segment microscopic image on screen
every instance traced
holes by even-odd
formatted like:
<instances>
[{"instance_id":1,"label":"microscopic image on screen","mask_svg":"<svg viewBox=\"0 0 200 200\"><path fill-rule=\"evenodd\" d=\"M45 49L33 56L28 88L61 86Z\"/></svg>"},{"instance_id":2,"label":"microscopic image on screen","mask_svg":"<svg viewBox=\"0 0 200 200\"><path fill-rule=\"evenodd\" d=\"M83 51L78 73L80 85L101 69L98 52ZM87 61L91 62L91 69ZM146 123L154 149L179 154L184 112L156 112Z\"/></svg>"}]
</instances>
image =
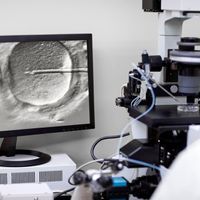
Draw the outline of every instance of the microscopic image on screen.
<instances>
[{"instance_id":1,"label":"microscopic image on screen","mask_svg":"<svg viewBox=\"0 0 200 200\"><path fill-rule=\"evenodd\" d=\"M61 40L59 41L41 41L19 42L1 42L0 45L0 123L1 121L0 131L31 128L46 127L61 126L79 124L86 124L90 122L89 107L88 84L88 77L87 40L73 40L67 41Z\"/></svg>"}]
</instances>

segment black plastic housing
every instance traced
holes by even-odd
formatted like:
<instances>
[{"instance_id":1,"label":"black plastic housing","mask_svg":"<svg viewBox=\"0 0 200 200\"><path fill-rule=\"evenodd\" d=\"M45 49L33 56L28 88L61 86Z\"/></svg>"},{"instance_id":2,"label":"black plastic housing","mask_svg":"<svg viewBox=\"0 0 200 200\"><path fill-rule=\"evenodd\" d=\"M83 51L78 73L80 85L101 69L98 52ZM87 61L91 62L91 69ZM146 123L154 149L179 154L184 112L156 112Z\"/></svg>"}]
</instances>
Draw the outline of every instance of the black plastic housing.
<instances>
[{"instance_id":1,"label":"black plastic housing","mask_svg":"<svg viewBox=\"0 0 200 200\"><path fill-rule=\"evenodd\" d=\"M125 157L132 159L138 160L153 164L159 164L159 145L157 144L152 144L146 139L140 139L136 140L133 140L124 146L120 149L120 153ZM143 167L145 166L140 166L137 164L128 163L128 167Z\"/></svg>"},{"instance_id":2,"label":"black plastic housing","mask_svg":"<svg viewBox=\"0 0 200 200\"><path fill-rule=\"evenodd\" d=\"M161 0L143 0L142 3L142 7L145 12L162 12L161 7Z\"/></svg>"}]
</instances>

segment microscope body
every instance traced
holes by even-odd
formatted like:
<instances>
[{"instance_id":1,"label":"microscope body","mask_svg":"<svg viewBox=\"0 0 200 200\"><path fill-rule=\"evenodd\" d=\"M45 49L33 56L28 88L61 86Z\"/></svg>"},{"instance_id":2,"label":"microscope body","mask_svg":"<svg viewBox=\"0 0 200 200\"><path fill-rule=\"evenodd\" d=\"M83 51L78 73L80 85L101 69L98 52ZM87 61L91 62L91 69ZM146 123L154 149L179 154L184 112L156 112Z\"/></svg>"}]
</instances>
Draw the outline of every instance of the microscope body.
<instances>
[{"instance_id":1,"label":"microscope body","mask_svg":"<svg viewBox=\"0 0 200 200\"><path fill-rule=\"evenodd\" d=\"M131 159L139 160L150 164L159 166L161 165L168 169L176 157L188 144L188 129L190 125L200 124L199 100L200 98L200 51L196 50L196 46L200 46L200 39L196 38L181 38L183 22L195 16L200 16L200 0L143 0L143 9L147 12L158 12L159 27L158 34L158 55L150 56L147 52L143 52L142 56L142 60L137 67L144 71L148 76L153 88L156 98L156 102L152 110L132 124L132 129L138 137L119 149L122 156ZM148 171L145 175L137 178L130 183L126 180L122 180L120 187L105 187L101 192L90 190L90 199L117 199L118 196L121 199L128 199L129 194L142 199L149 199L159 183L160 179L160 173L156 171ZM124 88L123 96L116 99L116 106L125 107L132 118L136 118L147 111L152 102L152 98L149 90L145 91L144 98L139 101L137 97L140 96L143 89L141 73L134 69L129 72L127 85ZM142 168L142 165L126 163L126 167L131 168ZM185 106L189 110L184 110ZM97 182L99 185L99 180L95 180ZM95 192L96 198L93 197Z\"/></svg>"},{"instance_id":2,"label":"microscope body","mask_svg":"<svg viewBox=\"0 0 200 200\"><path fill-rule=\"evenodd\" d=\"M142 62L137 65L144 70L147 63L153 76L152 80L156 81L154 92L156 96L156 103L153 110L138 120L147 126L146 138L142 140L135 140L121 148L121 153L125 156L139 159L159 165L161 164L168 168L178 153L187 146L187 140L189 136L187 132L189 125L196 124L200 124L199 104L200 90L200 52L196 48L200 43L200 39L196 38L181 38L183 22L195 16L200 16L200 2L197 0L190 1L184 0L179 0L175 2L171 0L143 0L143 9L148 12L158 12L159 23L158 36L158 50L159 54L155 56L148 56L148 61L143 60L144 54L142 54ZM127 108L129 115L136 119L140 114L145 112L151 104L151 97L148 90L144 99L136 106L132 106L131 102L140 94L142 87L136 69L129 73L129 81L127 85L124 89L124 97L116 99L116 104ZM190 110L184 110L185 107Z\"/></svg>"},{"instance_id":3,"label":"microscope body","mask_svg":"<svg viewBox=\"0 0 200 200\"><path fill-rule=\"evenodd\" d=\"M158 12L159 27L158 34L158 55L148 56L148 59L144 60L144 52L142 55L142 62L138 63L138 67L145 71L145 65L149 65L150 72L145 72L152 74L151 79L156 98L156 102L153 109L146 115L139 119L139 123L145 126L144 130L146 134L142 133L140 138L139 134L135 128L135 133L138 137L127 144L120 149L122 156L134 159L141 160L152 164L169 168L176 157L183 149L189 145L188 141L193 141L188 133L188 129L190 125L200 125L199 101L200 97L200 51L196 49L200 44L200 39L196 38L181 38L183 22L187 20L200 15L200 2L197 0L187 1L189 0L177 0L176 2L172 0L143 0L143 9L148 12ZM132 118L136 118L147 111L152 102L151 93L147 90L145 97L139 104L131 104L134 100L142 92L142 85L137 72L133 69L129 74L129 80L127 85L124 89L124 96L116 99L116 105L125 107ZM130 163L129 167L133 168L143 167ZM131 127L136 126L136 120Z\"/></svg>"}]
</instances>

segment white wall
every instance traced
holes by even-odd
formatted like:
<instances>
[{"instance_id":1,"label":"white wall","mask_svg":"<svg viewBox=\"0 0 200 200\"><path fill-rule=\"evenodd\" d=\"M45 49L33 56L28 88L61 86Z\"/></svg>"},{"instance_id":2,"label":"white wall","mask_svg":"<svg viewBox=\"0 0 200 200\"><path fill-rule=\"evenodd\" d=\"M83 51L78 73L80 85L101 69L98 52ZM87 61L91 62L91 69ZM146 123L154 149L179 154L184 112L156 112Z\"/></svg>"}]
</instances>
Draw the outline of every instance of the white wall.
<instances>
[{"instance_id":1,"label":"white wall","mask_svg":"<svg viewBox=\"0 0 200 200\"><path fill-rule=\"evenodd\" d=\"M82 131L67 133L56 134L38 135L27 137L20 137L18 143L20 147L38 149L46 152L57 153L63 152L67 153L76 161L78 165L86 161L90 160L89 150L93 142L98 138L104 135L119 133L128 120L128 114L125 109L116 107L114 99L120 95L120 88L127 80L127 76L132 61L137 62L140 58L140 54L144 48L152 53L156 53L157 41L157 14L142 13L142 0L0 0L0 35L35 34L44 34L93 33L94 59L95 108L96 126L95 130ZM102 148L98 148L98 155L109 155L117 150L114 143L107 142Z\"/></svg>"}]
</instances>

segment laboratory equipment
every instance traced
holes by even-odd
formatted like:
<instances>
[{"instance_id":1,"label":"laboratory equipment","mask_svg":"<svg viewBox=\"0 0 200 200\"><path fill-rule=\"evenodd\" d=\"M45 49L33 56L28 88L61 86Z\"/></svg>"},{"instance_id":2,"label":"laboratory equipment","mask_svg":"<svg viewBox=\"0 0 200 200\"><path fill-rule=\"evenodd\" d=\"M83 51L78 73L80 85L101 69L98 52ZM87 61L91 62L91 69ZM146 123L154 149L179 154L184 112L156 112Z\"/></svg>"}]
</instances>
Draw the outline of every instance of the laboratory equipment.
<instances>
[{"instance_id":1,"label":"laboratory equipment","mask_svg":"<svg viewBox=\"0 0 200 200\"><path fill-rule=\"evenodd\" d=\"M72 175L69 181L71 184L77 186L72 196L72 200L77 200L81 198L82 200L93 199L97 200L102 199L119 199L128 200L130 195L140 198L148 199L152 194L156 188L160 180L160 176L156 175L157 174L139 177L129 182L125 177L119 176L119 172L123 171L126 166L128 166L129 162L135 163L139 163L140 161L135 160L121 159L102 159L104 163L101 170L91 169L84 171L80 168L74 173ZM156 166L151 165L152 168L156 168ZM156 170L160 170L158 167ZM73 179L73 182L70 180Z\"/></svg>"},{"instance_id":2,"label":"laboratory equipment","mask_svg":"<svg viewBox=\"0 0 200 200\"><path fill-rule=\"evenodd\" d=\"M141 61L136 65L133 64L133 70L129 72L127 85L123 87L124 95L116 99L116 105L125 107L132 118L136 119L146 127L147 131L146 137L141 139L136 139L120 148L120 152L124 159L118 161L124 166L131 168L137 168L148 167L149 169L145 175L134 180L130 183L125 180L120 179L120 188L116 188L117 197L127 199L126 194L130 194L134 188L134 196L142 199L150 198L159 183L161 178L160 173L161 166L164 168L169 168L177 156L187 145L190 136L188 133L188 127L193 124L200 124L199 105L200 84L199 79L200 65L199 52L196 48L199 44L200 39L188 37L181 38L182 25L184 21L199 15L200 11L200 2L196 0L186 1L188 0L143 0L143 9L148 12L158 12L159 20L158 48L159 52L158 55L149 55L147 51L143 51ZM97 197L98 190L94 190L93 186L99 185L99 178L105 175L101 168L98 173L98 179L94 179L86 173L81 172L84 178L76 185L88 186L90 190L88 194L93 195L98 199L106 199L104 192L109 192L105 195L115 194L114 188L109 185L106 187L97 187L101 196ZM113 161L104 159L102 162L112 169ZM82 189L76 192L84 193L84 189ZM132 120L133 127L137 120ZM146 91L143 90L145 81ZM120 196L124 191L125 197ZM111 169L111 174L116 172ZM143 91L144 96L140 95ZM125 133L122 132L121 137Z\"/></svg>"},{"instance_id":3,"label":"laboratory equipment","mask_svg":"<svg viewBox=\"0 0 200 200\"><path fill-rule=\"evenodd\" d=\"M175 2L170 0L143 0L143 9L148 12L158 12L159 22L158 47L158 55L149 55L147 51L142 52L141 61L137 65L133 65L133 70L129 72L128 83L123 89L125 95L116 99L116 104L126 108L130 116L137 119L147 127L146 137L141 139L134 139L120 149L121 154L125 157L132 159L136 159L159 166L160 165L169 168L178 154L187 146L187 142L193 140L187 129L191 124L196 125L200 124L199 102L200 88L200 59L198 47L199 45L199 38L189 37L181 37L183 22L194 17L199 16L200 12L200 1L194 1L179 0ZM140 96L144 86L142 84L143 78L139 72L141 70L148 79L154 91L156 98L154 108L147 112L152 102L152 96L148 88L145 92L145 97ZM138 168L137 164L131 164L128 166ZM133 120L132 127L137 122ZM195 139L200 138L195 135ZM141 118L139 116L145 113ZM145 181L148 185L148 180Z\"/></svg>"},{"instance_id":4,"label":"laboratory equipment","mask_svg":"<svg viewBox=\"0 0 200 200\"><path fill-rule=\"evenodd\" d=\"M30 183L28 184L24 184L6 185L1 185L0 188L0 200L20 200L24 199L29 200L54 200L53 193L46 184L42 183L40 184L36 184Z\"/></svg>"},{"instance_id":5,"label":"laboratory equipment","mask_svg":"<svg viewBox=\"0 0 200 200\"><path fill-rule=\"evenodd\" d=\"M29 184L31 183L31 184L35 183L36 184L43 183L47 184L51 191L54 192L61 192L63 191L71 188L71 186L68 182L68 179L71 175L76 169L76 165L74 161L66 154L62 153L64 154L52 154L51 156L51 160L47 163L40 165L35 166L19 167L0 167L0 186L3 185ZM21 156L18 158L21 160ZM17 156L15 158L17 161ZM31 159L31 155L30 158L28 159Z\"/></svg>"},{"instance_id":6,"label":"laboratory equipment","mask_svg":"<svg viewBox=\"0 0 200 200\"><path fill-rule=\"evenodd\" d=\"M143 7L145 11L155 11L159 12L159 51L160 55L149 56L147 52L143 52L142 57L142 61L137 65L140 69L144 70L152 84L156 98L156 102L154 108L139 120L148 126L147 141L136 140L132 141L124 147L121 148L121 153L129 157L137 149L138 151L133 157L137 155L137 159L142 158L146 161L159 165L160 163L168 168L176 156L180 151L186 147L187 141L187 131L189 124L200 124L199 106L198 101L200 92L199 59L199 51L195 49L199 44L199 39L189 37L181 38L181 33L183 21L199 15L200 5L196 0L190 5L183 0L171 7L171 1L158 1L151 1L148 3L144 0ZM131 102L140 95L141 89L141 76L135 68L129 74L129 81L127 85L124 89L124 97L120 97L116 99L116 104L127 108L131 117L135 118L147 110L152 101L148 89L145 98L140 100L138 104ZM151 153L153 156L140 156ZM151 72L160 72L159 75ZM160 5L159 9L156 7ZM150 7L150 2L152 2ZM150 151L147 147L151 149Z\"/></svg>"}]
</instances>

